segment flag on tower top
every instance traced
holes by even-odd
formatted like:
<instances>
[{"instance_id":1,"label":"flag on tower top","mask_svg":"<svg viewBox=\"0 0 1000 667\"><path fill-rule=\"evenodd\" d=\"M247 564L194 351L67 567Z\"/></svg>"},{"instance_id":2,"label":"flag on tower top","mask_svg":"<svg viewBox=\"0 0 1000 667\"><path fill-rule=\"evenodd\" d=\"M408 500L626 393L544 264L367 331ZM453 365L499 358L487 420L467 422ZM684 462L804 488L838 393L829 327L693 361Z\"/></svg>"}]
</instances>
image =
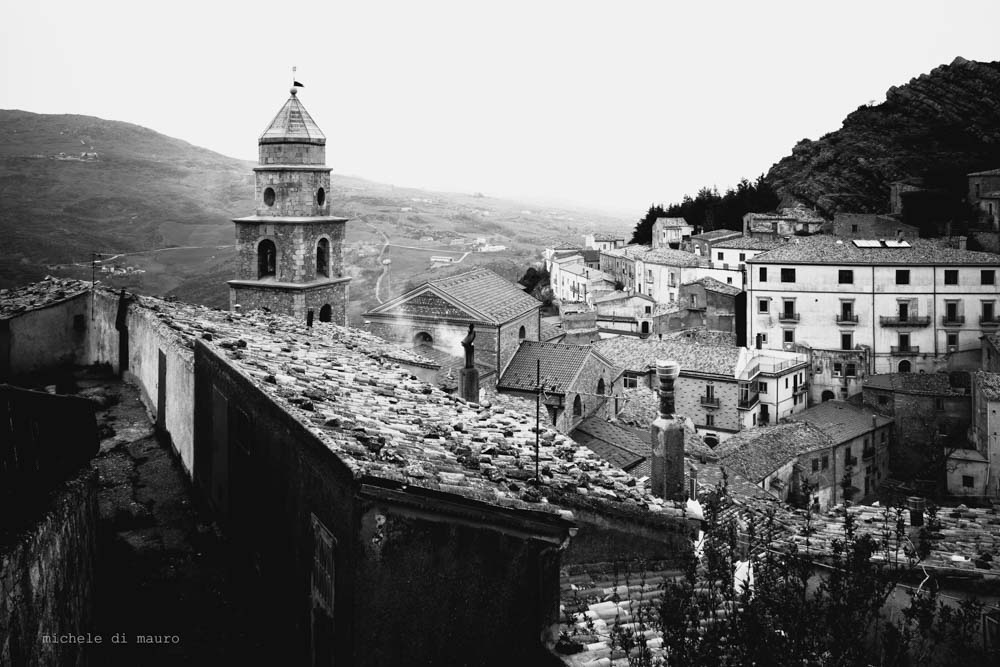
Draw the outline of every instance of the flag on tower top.
<instances>
[{"instance_id":1,"label":"flag on tower top","mask_svg":"<svg viewBox=\"0 0 1000 667\"><path fill-rule=\"evenodd\" d=\"M293 81L293 87L304 87L304 84L301 83L297 81Z\"/></svg>"}]
</instances>

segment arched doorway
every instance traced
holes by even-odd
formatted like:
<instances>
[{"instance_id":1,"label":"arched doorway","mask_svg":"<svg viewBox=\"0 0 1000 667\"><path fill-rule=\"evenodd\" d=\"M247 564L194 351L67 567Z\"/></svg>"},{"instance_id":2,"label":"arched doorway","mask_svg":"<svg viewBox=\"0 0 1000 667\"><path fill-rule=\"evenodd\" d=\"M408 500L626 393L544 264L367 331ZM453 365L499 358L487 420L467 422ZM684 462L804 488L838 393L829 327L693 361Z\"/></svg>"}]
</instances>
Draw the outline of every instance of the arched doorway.
<instances>
[{"instance_id":1,"label":"arched doorway","mask_svg":"<svg viewBox=\"0 0 1000 667\"><path fill-rule=\"evenodd\" d=\"M712 433L709 433L704 436L703 440L705 444L711 448L715 448L719 443L719 439L717 435Z\"/></svg>"},{"instance_id":2,"label":"arched doorway","mask_svg":"<svg viewBox=\"0 0 1000 667\"><path fill-rule=\"evenodd\" d=\"M821 397L822 402L826 402L835 398L835 393L830 390L823 390Z\"/></svg>"},{"instance_id":3,"label":"arched doorway","mask_svg":"<svg viewBox=\"0 0 1000 667\"><path fill-rule=\"evenodd\" d=\"M320 322L331 322L332 318L332 307L328 304L324 304L320 310L319 316Z\"/></svg>"},{"instance_id":4,"label":"arched doorway","mask_svg":"<svg viewBox=\"0 0 1000 667\"><path fill-rule=\"evenodd\" d=\"M257 255L258 253L258 278L262 278L276 275L276 247L273 241L266 239L258 243Z\"/></svg>"},{"instance_id":5,"label":"arched doorway","mask_svg":"<svg viewBox=\"0 0 1000 667\"><path fill-rule=\"evenodd\" d=\"M908 373L912 371L912 363L908 360L904 360L899 363L898 370L901 373Z\"/></svg>"},{"instance_id":6,"label":"arched doorway","mask_svg":"<svg viewBox=\"0 0 1000 667\"><path fill-rule=\"evenodd\" d=\"M642 321L641 326L640 333L643 334L649 334L650 329L648 321Z\"/></svg>"},{"instance_id":7,"label":"arched doorway","mask_svg":"<svg viewBox=\"0 0 1000 667\"><path fill-rule=\"evenodd\" d=\"M418 332L413 339L413 344L416 346L425 345L429 346L433 345L433 338L429 333L425 332Z\"/></svg>"},{"instance_id":8,"label":"arched doorway","mask_svg":"<svg viewBox=\"0 0 1000 667\"><path fill-rule=\"evenodd\" d=\"M582 403L581 399L579 395L574 398L573 407L573 416L582 416Z\"/></svg>"}]
</instances>

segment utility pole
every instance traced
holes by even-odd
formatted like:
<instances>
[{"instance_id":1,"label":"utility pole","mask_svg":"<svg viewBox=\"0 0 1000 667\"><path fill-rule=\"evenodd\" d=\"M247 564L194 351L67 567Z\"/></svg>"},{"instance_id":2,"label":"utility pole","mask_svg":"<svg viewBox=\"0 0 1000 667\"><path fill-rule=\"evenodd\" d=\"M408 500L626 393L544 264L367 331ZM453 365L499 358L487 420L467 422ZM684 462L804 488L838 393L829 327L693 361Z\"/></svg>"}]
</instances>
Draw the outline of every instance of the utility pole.
<instances>
[{"instance_id":1,"label":"utility pole","mask_svg":"<svg viewBox=\"0 0 1000 667\"><path fill-rule=\"evenodd\" d=\"M96 270L96 263L102 256L100 253L92 252L92 284L91 288L92 304L91 310L92 322L94 321L95 301Z\"/></svg>"},{"instance_id":2,"label":"utility pole","mask_svg":"<svg viewBox=\"0 0 1000 667\"><path fill-rule=\"evenodd\" d=\"M540 429L540 401L542 390L540 379L540 359L536 359L536 420L535 467L535 478L537 483L540 483L539 471Z\"/></svg>"}]
</instances>

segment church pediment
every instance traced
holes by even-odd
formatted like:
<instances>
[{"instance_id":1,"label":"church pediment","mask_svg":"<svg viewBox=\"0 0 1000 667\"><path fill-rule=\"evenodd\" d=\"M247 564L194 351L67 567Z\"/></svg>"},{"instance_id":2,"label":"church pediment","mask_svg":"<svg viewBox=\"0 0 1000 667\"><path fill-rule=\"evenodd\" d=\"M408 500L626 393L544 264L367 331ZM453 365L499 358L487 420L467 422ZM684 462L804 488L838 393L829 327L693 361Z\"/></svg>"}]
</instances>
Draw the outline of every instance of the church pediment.
<instances>
[{"instance_id":1,"label":"church pediment","mask_svg":"<svg viewBox=\"0 0 1000 667\"><path fill-rule=\"evenodd\" d=\"M372 311L372 315L414 317L443 319L480 320L481 316L467 310L435 293L432 289L427 289L405 298L396 304L391 303Z\"/></svg>"}]
</instances>

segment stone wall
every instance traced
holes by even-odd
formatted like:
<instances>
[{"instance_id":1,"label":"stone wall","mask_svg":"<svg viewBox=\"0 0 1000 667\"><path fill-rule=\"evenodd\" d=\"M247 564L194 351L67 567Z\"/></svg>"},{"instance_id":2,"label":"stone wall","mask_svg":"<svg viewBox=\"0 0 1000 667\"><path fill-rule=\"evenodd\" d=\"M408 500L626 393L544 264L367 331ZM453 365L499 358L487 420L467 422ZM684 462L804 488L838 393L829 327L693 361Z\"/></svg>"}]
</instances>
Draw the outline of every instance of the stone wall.
<instances>
[{"instance_id":1,"label":"stone wall","mask_svg":"<svg viewBox=\"0 0 1000 667\"><path fill-rule=\"evenodd\" d=\"M0 320L0 381L16 376L29 374L58 367L77 363L86 350L88 334L90 327L90 293L83 293L36 310L30 310L9 319Z\"/></svg>"},{"instance_id":2,"label":"stone wall","mask_svg":"<svg viewBox=\"0 0 1000 667\"><path fill-rule=\"evenodd\" d=\"M387 340L399 343L405 347L412 345L416 336L422 332L432 337L432 347L457 357L465 357L461 341L468 333L468 323L447 321L413 320L403 317L373 317L365 327L370 332ZM493 369L498 368L497 343L498 333L496 327L478 324L475 328L475 363ZM518 329L514 329L515 337Z\"/></svg>"},{"instance_id":3,"label":"stone wall","mask_svg":"<svg viewBox=\"0 0 1000 667\"><path fill-rule=\"evenodd\" d=\"M499 362L499 370L502 371L516 352L521 340L538 341L540 336L540 309L534 309L501 326L499 332L500 347ZM525 327L525 336L522 340L518 335L521 326Z\"/></svg>"},{"instance_id":4,"label":"stone wall","mask_svg":"<svg viewBox=\"0 0 1000 667\"><path fill-rule=\"evenodd\" d=\"M699 430L714 430L734 432L740 429L740 423L738 405L739 395L738 384L735 380L731 381L711 380L682 375L675 382L675 408L677 414L692 419ZM714 389L714 396L719 402L719 407L715 408L702 405L702 397L706 396L706 388L710 384ZM714 415L714 425L707 424L706 415Z\"/></svg>"},{"instance_id":5,"label":"stone wall","mask_svg":"<svg viewBox=\"0 0 1000 667\"><path fill-rule=\"evenodd\" d=\"M328 221L307 223L282 223L236 222L237 262L237 280L258 280L258 245L265 239L273 241L276 248L276 273L273 279L277 282L304 283L325 278L316 272L316 251L319 240L325 237L329 242L329 278L343 278L343 244L345 220L334 218Z\"/></svg>"},{"instance_id":6,"label":"stone wall","mask_svg":"<svg viewBox=\"0 0 1000 667\"><path fill-rule=\"evenodd\" d=\"M255 199L257 215L271 217L308 217L328 215L330 203L330 169L318 165L313 169L302 169L286 170L278 168L255 168ZM265 199L265 192L269 187L274 193L273 205L268 206ZM323 194L318 193L322 188ZM319 203L322 198L323 204Z\"/></svg>"},{"instance_id":7,"label":"stone wall","mask_svg":"<svg viewBox=\"0 0 1000 667\"><path fill-rule=\"evenodd\" d=\"M289 288L285 289L267 285L267 283L253 284L230 284L230 310L236 310L237 305L242 312L261 309L267 309L273 312L291 316L302 321L306 320L308 311L312 310L315 321L320 321L324 306L329 305L331 313L331 322L342 326L346 325L349 278L327 283L319 283L306 289Z\"/></svg>"},{"instance_id":8,"label":"stone wall","mask_svg":"<svg viewBox=\"0 0 1000 667\"><path fill-rule=\"evenodd\" d=\"M588 355L587 359L576 380L566 397L566 409L563 414L564 422L558 429L567 434L577 427L579 423L591 416L597 415L606 418L614 417L614 401L608 399L621 392L616 387L614 369L602 362L593 355ZM574 416L572 408L574 401L578 395L581 400L582 412L581 416ZM597 387L599 379L604 379L605 397L597 396Z\"/></svg>"},{"instance_id":9,"label":"stone wall","mask_svg":"<svg viewBox=\"0 0 1000 667\"><path fill-rule=\"evenodd\" d=\"M80 636L95 631L95 571L97 559L97 520L96 473L88 466L68 481L56 492L41 519L28 529L20 532L13 542L0 542L0 665L50 665L81 666L87 664L87 644L58 642L59 636L72 635ZM45 640L45 635L57 637L55 642Z\"/></svg>"},{"instance_id":10,"label":"stone wall","mask_svg":"<svg viewBox=\"0 0 1000 667\"><path fill-rule=\"evenodd\" d=\"M317 165L321 166L325 164L325 145L301 143L261 143L259 147L259 165Z\"/></svg>"}]
</instances>

